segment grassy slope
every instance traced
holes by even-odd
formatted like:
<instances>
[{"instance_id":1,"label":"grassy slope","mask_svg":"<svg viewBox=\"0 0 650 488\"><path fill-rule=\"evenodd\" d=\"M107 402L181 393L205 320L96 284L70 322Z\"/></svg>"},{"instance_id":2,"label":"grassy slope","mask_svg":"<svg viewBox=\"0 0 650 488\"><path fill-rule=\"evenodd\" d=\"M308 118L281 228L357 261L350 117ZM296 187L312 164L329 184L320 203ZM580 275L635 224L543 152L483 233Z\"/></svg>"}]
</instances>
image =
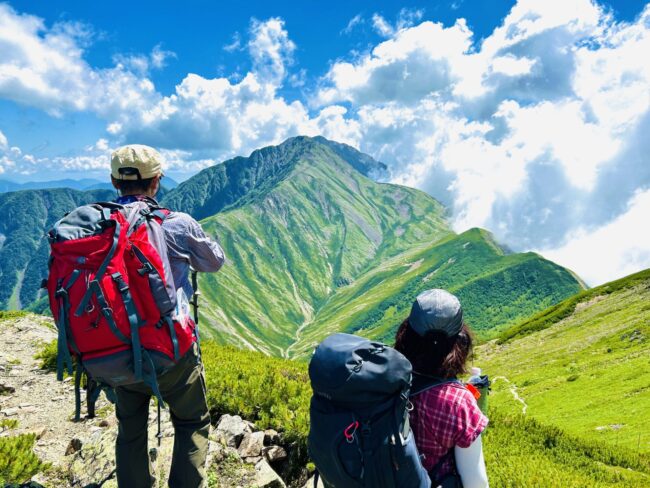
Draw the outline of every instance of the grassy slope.
<instances>
[{"instance_id":1,"label":"grassy slope","mask_svg":"<svg viewBox=\"0 0 650 488\"><path fill-rule=\"evenodd\" d=\"M647 455L638 456L626 448L614 449L568 435L555 427L543 424L514 412L490 408L490 425L484 436L486 461L491 487L604 487L611 486L632 487L647 486L650 482L650 463ZM286 439L304 447L309 426L309 400L311 393L305 363L266 357L260 353L221 347L209 342L204 345L204 355L209 403L216 415L223 413L239 414L255 422L259 428L274 428L285 432Z\"/></svg>"},{"instance_id":2,"label":"grassy slope","mask_svg":"<svg viewBox=\"0 0 650 488\"><path fill-rule=\"evenodd\" d=\"M362 334L391 343L397 326L408 313L413 299L424 289L438 287L447 289L459 296L465 308L465 317L475 330L484 333L509 325L578 291L580 286L568 271L532 253L506 255L493 241L488 232L478 229L473 229L459 235L451 235L437 242L420 245L374 268L351 285L341 290L326 303L315 319L303 332L292 352L297 355L307 355L312 347L329 332L340 330Z\"/></svg>"},{"instance_id":3,"label":"grassy slope","mask_svg":"<svg viewBox=\"0 0 650 488\"><path fill-rule=\"evenodd\" d=\"M521 411L522 404L513 400L512 387L527 404L527 414L545 423L556 425L570 433L583 438L650 453L650 430L647 425L650 398L650 269L622 280L588 291L568 300L575 307L571 314L563 318L560 314L543 329L524 336L518 335L501 345L493 342L480 346L477 361L496 381L491 401L500 407L512 411ZM561 304L536 318L552 315L553 310L563 310L567 304Z\"/></svg>"},{"instance_id":4,"label":"grassy slope","mask_svg":"<svg viewBox=\"0 0 650 488\"><path fill-rule=\"evenodd\" d=\"M436 240L450 233L443 217L444 209L438 202L419 191L394 185L375 183L354 170L326 146L315 144L301 158L290 175L269 192L245 205L216 215L201 222L207 232L219 235L228 257L228 263L219 274L202 276L201 288L210 305L203 309L204 316L215 329L230 332L228 340L280 355L292 342L297 328L311 321L316 311L339 287L351 282L372 265L398 253L423 240Z\"/></svg>"}]
</instances>

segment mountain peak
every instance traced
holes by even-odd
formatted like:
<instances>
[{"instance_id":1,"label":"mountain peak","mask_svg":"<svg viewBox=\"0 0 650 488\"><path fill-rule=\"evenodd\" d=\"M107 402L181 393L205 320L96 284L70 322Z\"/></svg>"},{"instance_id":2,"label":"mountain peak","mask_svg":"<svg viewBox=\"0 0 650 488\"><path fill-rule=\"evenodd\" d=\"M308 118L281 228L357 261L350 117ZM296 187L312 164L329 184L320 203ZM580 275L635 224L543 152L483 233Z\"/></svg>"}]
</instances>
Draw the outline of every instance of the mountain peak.
<instances>
[{"instance_id":1,"label":"mountain peak","mask_svg":"<svg viewBox=\"0 0 650 488\"><path fill-rule=\"evenodd\" d=\"M249 157L239 156L205 169L181 184L162 199L166 206L187 212L199 219L205 218L237 203L244 198L252 195L265 193L276 186L287 177L298 163L319 148L325 148L333 160L339 159L348 164L350 168L373 179L384 179L388 174L386 165L348 145L329 140L323 137L296 136L288 139L278 145L265 147L252 152Z\"/></svg>"}]
</instances>

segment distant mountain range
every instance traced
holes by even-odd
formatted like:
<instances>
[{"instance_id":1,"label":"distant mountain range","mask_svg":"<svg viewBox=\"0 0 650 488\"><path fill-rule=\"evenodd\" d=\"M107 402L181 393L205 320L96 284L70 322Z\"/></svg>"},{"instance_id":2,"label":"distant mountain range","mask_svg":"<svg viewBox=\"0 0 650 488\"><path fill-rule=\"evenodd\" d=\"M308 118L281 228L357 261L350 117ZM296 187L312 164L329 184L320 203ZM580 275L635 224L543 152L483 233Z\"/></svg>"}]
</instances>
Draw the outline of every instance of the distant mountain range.
<instances>
[{"instance_id":1,"label":"distant mountain range","mask_svg":"<svg viewBox=\"0 0 650 488\"><path fill-rule=\"evenodd\" d=\"M444 287L461 296L468 321L484 336L512 324L585 288L582 282L569 271L533 253L511 254L498 245L487 231L475 228L457 236L448 225L445 208L431 196L414 189L375 181L387 177L386 166L351 147L322 138L294 137L277 146L267 147L204 170L161 197L163 204L199 218L207 232L220 240L229 259L221 273L201 275L200 284L203 295L202 333L223 342L254 348L274 355L299 356L307 355L315 343L332 330L346 330L390 341L415 296L425 288ZM111 197L93 192L84 193L67 190L37 190L0 195L0 210L15 217L0 226L0 272L5 284L0 299L0 308L32 307L37 310L45 308L36 288L45 271L47 245L42 237L47 227L64 213L82 202ZM38 211L29 210L36 203Z\"/></svg>"},{"instance_id":2,"label":"distant mountain range","mask_svg":"<svg viewBox=\"0 0 650 488\"><path fill-rule=\"evenodd\" d=\"M87 179L66 179L46 181L35 181L19 183L8 180L4 180L0 179L0 193L10 192L24 190L67 188L83 191L101 189L110 190L114 190L109 180L104 181L96 179ZM162 181L164 187L168 189L172 189L178 186L178 182L166 176Z\"/></svg>"}]
</instances>

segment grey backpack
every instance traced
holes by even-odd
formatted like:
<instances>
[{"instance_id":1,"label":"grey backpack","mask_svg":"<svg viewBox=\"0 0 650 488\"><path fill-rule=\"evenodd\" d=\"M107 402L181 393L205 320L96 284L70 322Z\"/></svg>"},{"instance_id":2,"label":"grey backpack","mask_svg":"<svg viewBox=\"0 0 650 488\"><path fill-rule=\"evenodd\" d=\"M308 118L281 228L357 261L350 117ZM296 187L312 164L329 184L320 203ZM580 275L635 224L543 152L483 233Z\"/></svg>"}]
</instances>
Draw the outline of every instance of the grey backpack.
<instances>
[{"instance_id":1,"label":"grey backpack","mask_svg":"<svg viewBox=\"0 0 650 488\"><path fill-rule=\"evenodd\" d=\"M352 335L339 333L329 336L317 348L308 368L313 392L310 409L310 430L308 438L309 454L326 486L340 488L430 488L431 482L421 463L409 423L409 393L412 369L409 361L393 348Z\"/></svg>"}]
</instances>

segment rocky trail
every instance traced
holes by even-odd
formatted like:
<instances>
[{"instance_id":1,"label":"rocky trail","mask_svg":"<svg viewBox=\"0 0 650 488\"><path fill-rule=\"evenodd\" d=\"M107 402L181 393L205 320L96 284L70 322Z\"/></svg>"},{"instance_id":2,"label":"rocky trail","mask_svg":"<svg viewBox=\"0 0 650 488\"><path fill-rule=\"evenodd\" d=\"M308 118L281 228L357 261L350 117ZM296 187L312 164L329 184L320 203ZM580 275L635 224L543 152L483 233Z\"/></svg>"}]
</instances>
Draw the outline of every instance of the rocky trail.
<instances>
[{"instance_id":1,"label":"rocky trail","mask_svg":"<svg viewBox=\"0 0 650 488\"><path fill-rule=\"evenodd\" d=\"M42 460L50 464L49 468L33 477L33 481L45 487L96 487L113 488L117 486L114 474L114 446L117 430L114 408L102 394L96 406L96 417L89 420L86 415L85 395L82 390L82 420L74 423L74 381L70 377L58 383L54 373L41 369L41 360L34 357L43 347L57 337L51 319L29 315L14 319L0 319L0 420L13 419L19 423L15 428L0 427L0 437L31 433L38 437L33 450ZM222 415L211 431L208 461L208 487L239 488L255 487L278 488L287 486L275 470L285 468L289 461L287 452L280 444L279 434L274 431L256 431L255 425L236 416ZM157 432L157 406L152 400L149 418L149 439L150 457L157 487L165 487L173 449L173 428L166 410L162 410L162 438L160 448L155 436Z\"/></svg>"}]
</instances>

